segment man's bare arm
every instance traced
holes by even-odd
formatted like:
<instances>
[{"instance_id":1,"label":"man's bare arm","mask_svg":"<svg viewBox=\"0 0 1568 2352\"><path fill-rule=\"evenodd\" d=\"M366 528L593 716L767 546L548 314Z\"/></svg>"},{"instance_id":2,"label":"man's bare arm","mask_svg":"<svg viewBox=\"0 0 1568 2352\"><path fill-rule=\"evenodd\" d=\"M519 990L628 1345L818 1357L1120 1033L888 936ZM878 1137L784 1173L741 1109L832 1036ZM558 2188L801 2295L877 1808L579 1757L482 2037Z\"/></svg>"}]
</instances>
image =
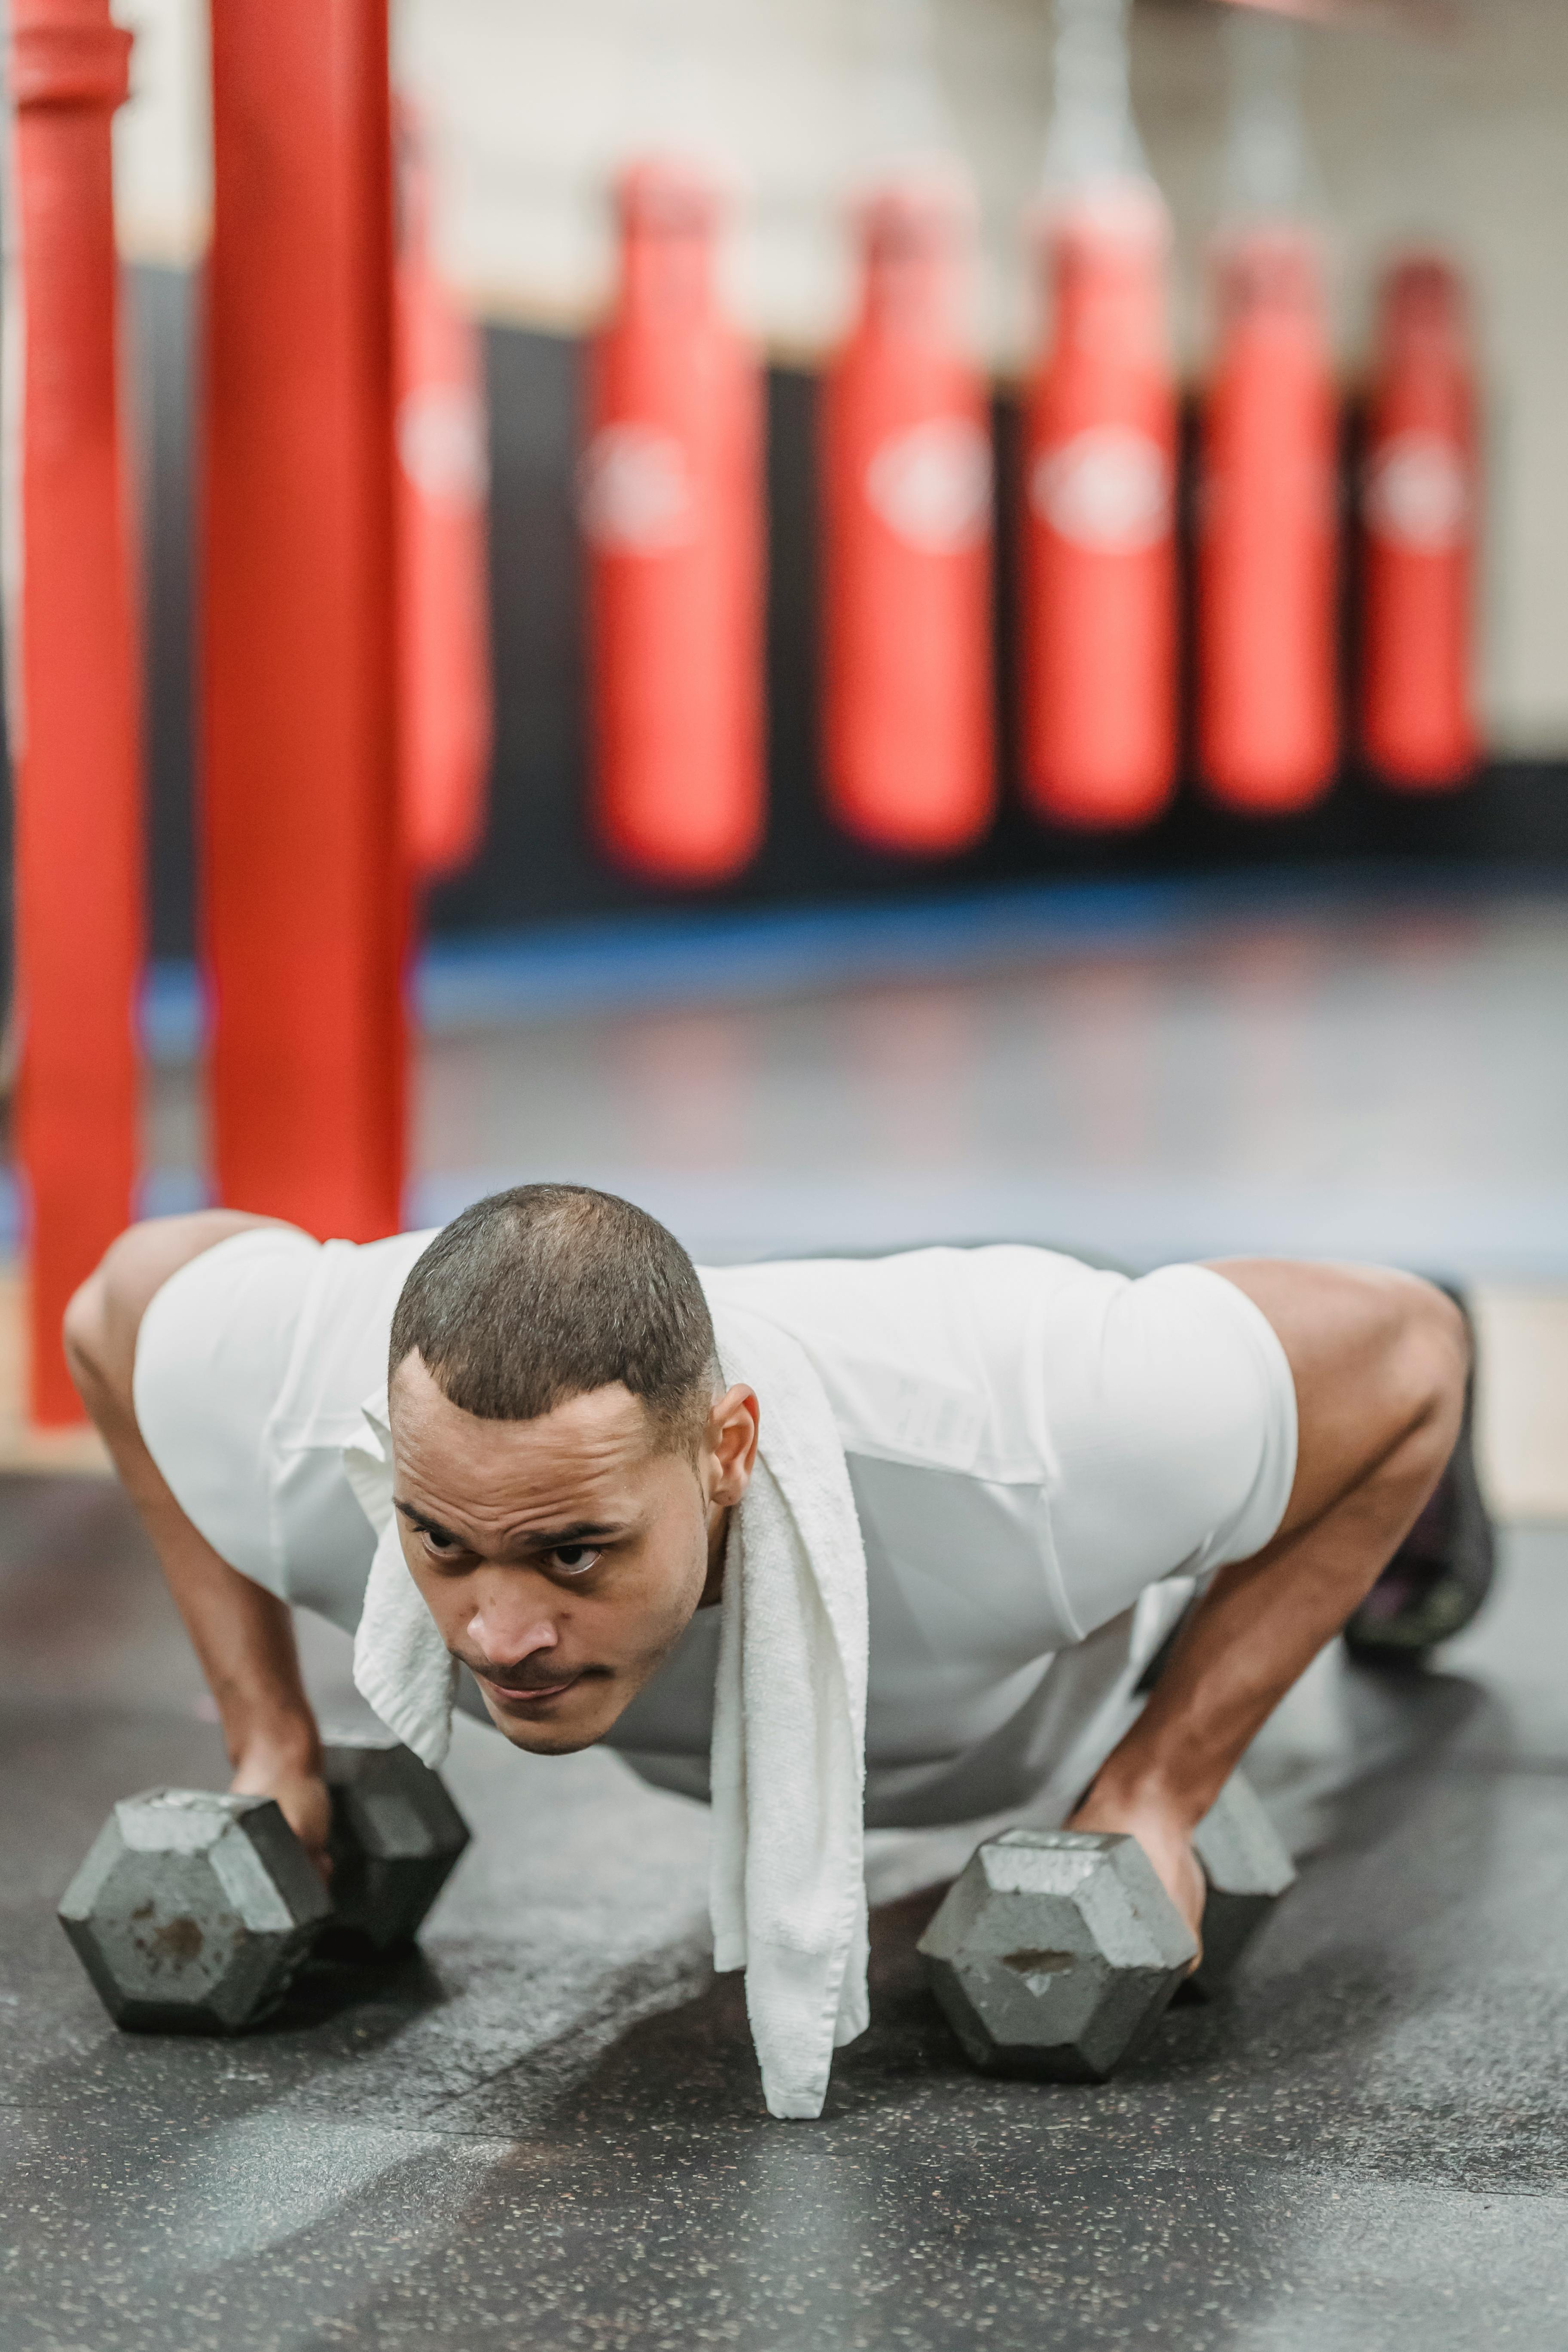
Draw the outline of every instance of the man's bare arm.
<instances>
[{"instance_id":1,"label":"man's bare arm","mask_svg":"<svg viewBox=\"0 0 1568 2352\"><path fill-rule=\"evenodd\" d=\"M151 1456L136 1422L132 1389L136 1343L143 1313L159 1286L184 1265L233 1234L276 1222L235 1212L214 1211L144 1223L123 1234L70 1302L65 1323L65 1345L74 1381L149 1534L216 1704L237 1791L272 1795L319 1863L324 1851L330 1806L320 1775L320 1738L301 1680L290 1614L285 1604L224 1560L184 1513Z\"/></svg>"},{"instance_id":2,"label":"man's bare arm","mask_svg":"<svg viewBox=\"0 0 1568 2352\"><path fill-rule=\"evenodd\" d=\"M1380 1270L1237 1259L1215 1267L1258 1305L1281 1340L1296 1385L1300 1436L1296 1476L1283 1522L1270 1543L1252 1558L1220 1570L1188 1621L1144 1712L1103 1765L1070 1826L1132 1832L1196 1932L1205 1887L1190 1835L1273 1707L1357 1607L1411 1526L1447 1464L1460 1429L1469 1342L1462 1317L1444 1294L1415 1278Z\"/></svg>"}]
</instances>

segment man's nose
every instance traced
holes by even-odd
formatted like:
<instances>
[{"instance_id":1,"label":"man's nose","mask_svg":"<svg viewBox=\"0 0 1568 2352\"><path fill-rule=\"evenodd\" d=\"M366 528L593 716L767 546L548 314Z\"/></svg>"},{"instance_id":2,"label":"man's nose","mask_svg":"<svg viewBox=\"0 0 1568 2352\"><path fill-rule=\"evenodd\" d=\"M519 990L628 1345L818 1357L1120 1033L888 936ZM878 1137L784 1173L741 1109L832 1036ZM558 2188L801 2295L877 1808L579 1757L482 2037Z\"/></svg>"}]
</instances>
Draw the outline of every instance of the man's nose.
<instances>
[{"instance_id":1,"label":"man's nose","mask_svg":"<svg viewBox=\"0 0 1568 2352\"><path fill-rule=\"evenodd\" d=\"M482 1580L467 1634L489 1663L502 1667L515 1667L532 1654L557 1647L560 1634L540 1592L526 1589L529 1581L513 1577Z\"/></svg>"}]
</instances>

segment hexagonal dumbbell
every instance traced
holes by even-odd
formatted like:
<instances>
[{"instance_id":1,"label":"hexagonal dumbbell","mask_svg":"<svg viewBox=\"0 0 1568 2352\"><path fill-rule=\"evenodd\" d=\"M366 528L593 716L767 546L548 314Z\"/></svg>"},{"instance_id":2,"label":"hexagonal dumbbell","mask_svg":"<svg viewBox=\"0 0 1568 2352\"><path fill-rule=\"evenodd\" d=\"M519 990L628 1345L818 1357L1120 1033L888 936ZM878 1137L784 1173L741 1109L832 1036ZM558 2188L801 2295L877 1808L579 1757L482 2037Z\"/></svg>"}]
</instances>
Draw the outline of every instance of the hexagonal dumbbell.
<instances>
[{"instance_id":1,"label":"hexagonal dumbbell","mask_svg":"<svg viewBox=\"0 0 1568 2352\"><path fill-rule=\"evenodd\" d=\"M114 2022L133 2031L232 2032L258 2021L278 2006L331 1909L325 1885L274 1801L260 1797L155 1789L117 1802L64 1897L58 1916Z\"/></svg>"},{"instance_id":2,"label":"hexagonal dumbbell","mask_svg":"<svg viewBox=\"0 0 1568 2352\"><path fill-rule=\"evenodd\" d=\"M336 1740L323 1749L322 1772L333 1801L328 1850L332 1862L331 1925L366 1940L379 1953L412 1939L470 1839L468 1826L440 1778L403 1745L372 1735Z\"/></svg>"},{"instance_id":3,"label":"hexagonal dumbbell","mask_svg":"<svg viewBox=\"0 0 1568 2352\"><path fill-rule=\"evenodd\" d=\"M259 1797L155 1789L118 1803L61 1902L61 1922L115 2022L132 2030L231 2032L258 2022L276 2008L325 1927L341 1928L357 1944L383 1953L412 1938L468 1840L467 1826L438 1777L385 1735L334 1743L323 1751L322 1771L332 1799L331 1895L274 1801Z\"/></svg>"},{"instance_id":4,"label":"hexagonal dumbbell","mask_svg":"<svg viewBox=\"0 0 1568 2352\"><path fill-rule=\"evenodd\" d=\"M1137 1842L1130 1836L1017 1828L982 1843L950 1890L919 1944L938 1998L971 2060L984 2071L1027 2073L1057 2080L1102 2080L1132 2052L1158 2018L1195 1956L1197 1947Z\"/></svg>"},{"instance_id":5,"label":"hexagonal dumbbell","mask_svg":"<svg viewBox=\"0 0 1568 2352\"><path fill-rule=\"evenodd\" d=\"M1257 1797L1234 1775L1193 1840L1210 1884L1204 1918L1205 1958L1195 1972L1194 1938L1141 1847L1130 1835L1018 1828L983 1843L948 1893L919 1944L935 1991L969 2057L982 2069L1068 2081L1103 2080L1139 2050L1174 1993L1191 1979L1203 1998L1216 1992L1293 1873Z\"/></svg>"},{"instance_id":6,"label":"hexagonal dumbbell","mask_svg":"<svg viewBox=\"0 0 1568 2352\"><path fill-rule=\"evenodd\" d=\"M1194 1850L1205 1872L1207 1887L1202 1926L1203 1955L1198 1967L1185 1981L1183 1993L1208 2000L1223 1990L1243 1954L1281 1895L1294 1884L1296 1874L1290 1856L1251 1786L1239 1771L1232 1775L1193 1835Z\"/></svg>"}]
</instances>

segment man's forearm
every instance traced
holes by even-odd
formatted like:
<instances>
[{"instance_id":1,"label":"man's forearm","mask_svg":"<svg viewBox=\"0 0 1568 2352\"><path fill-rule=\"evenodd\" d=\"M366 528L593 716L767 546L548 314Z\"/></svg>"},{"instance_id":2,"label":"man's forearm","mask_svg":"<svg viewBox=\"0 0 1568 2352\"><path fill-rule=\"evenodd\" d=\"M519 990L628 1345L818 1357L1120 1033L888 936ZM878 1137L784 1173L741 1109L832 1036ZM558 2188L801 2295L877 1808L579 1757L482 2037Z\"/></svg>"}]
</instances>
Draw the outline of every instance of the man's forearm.
<instances>
[{"instance_id":1,"label":"man's forearm","mask_svg":"<svg viewBox=\"0 0 1568 2352\"><path fill-rule=\"evenodd\" d=\"M1300 1438L1296 1478L1281 1529L1257 1556L1220 1570L1189 1620L1142 1716L1104 1761L1070 1826L1135 1834L1196 1933L1203 1911L1204 1884L1190 1836L1273 1708L1354 1611L1406 1533L1449 1458L1462 1412L1468 1343L1461 1319L1437 1291L1375 1270L1297 1268L1261 1261L1216 1267L1260 1306L1284 1346L1297 1391Z\"/></svg>"},{"instance_id":2,"label":"man's forearm","mask_svg":"<svg viewBox=\"0 0 1568 2352\"><path fill-rule=\"evenodd\" d=\"M1354 1611L1413 1524L1450 1456L1462 1411L1468 1338L1451 1304L1430 1286L1374 1270L1303 1268L1237 1260L1215 1266L1266 1313L1284 1346L1297 1390L1300 1437L1296 1481L1281 1529L1258 1555L1221 1570L1189 1621L1142 1716L1102 1768L1094 1794L1161 1802L1194 1827L1274 1707Z\"/></svg>"},{"instance_id":3,"label":"man's forearm","mask_svg":"<svg viewBox=\"0 0 1568 2352\"><path fill-rule=\"evenodd\" d=\"M1190 1617L1140 1718L1107 1759L1094 1783L1092 1797L1126 1802L1148 1799L1169 1805L1189 1829L1197 1825L1272 1710L1361 1602L1404 1533L1387 1494L1360 1490L1308 1528L1279 1538L1253 1559L1221 1569ZM1400 1489L1396 1511L1413 1522L1428 1488L1426 1453L1417 1445L1415 1465L1400 1461L1403 1446L1385 1466L1388 1482Z\"/></svg>"},{"instance_id":4,"label":"man's forearm","mask_svg":"<svg viewBox=\"0 0 1568 2352\"><path fill-rule=\"evenodd\" d=\"M324 1801L308 1792L297 1801L290 1784L316 1774L321 1748L317 1730L301 1680L290 1615L284 1603L235 1570L205 1539L180 1507L153 1458L137 1423L133 1374L142 1318L160 1286L205 1248L270 1222L235 1212L210 1211L136 1227L120 1240L70 1302L63 1337L72 1376L155 1549L217 1706L230 1759L241 1785L254 1790L283 1785L301 1819L320 1811Z\"/></svg>"},{"instance_id":5,"label":"man's forearm","mask_svg":"<svg viewBox=\"0 0 1568 2352\"><path fill-rule=\"evenodd\" d=\"M321 1751L317 1728L302 1683L289 1612L284 1603L226 1562L183 1512L153 1461L117 1385L78 1349L72 1355L72 1373L154 1548L216 1705L230 1760L237 1771L268 1759L307 1773L315 1771Z\"/></svg>"},{"instance_id":6,"label":"man's forearm","mask_svg":"<svg viewBox=\"0 0 1568 2352\"><path fill-rule=\"evenodd\" d=\"M303 1685L290 1612L287 1604L221 1559L170 1498L140 1498L142 1520L158 1550L164 1574L216 1706L229 1761L243 1782L278 1768L310 1776L320 1769L320 1737Z\"/></svg>"}]
</instances>

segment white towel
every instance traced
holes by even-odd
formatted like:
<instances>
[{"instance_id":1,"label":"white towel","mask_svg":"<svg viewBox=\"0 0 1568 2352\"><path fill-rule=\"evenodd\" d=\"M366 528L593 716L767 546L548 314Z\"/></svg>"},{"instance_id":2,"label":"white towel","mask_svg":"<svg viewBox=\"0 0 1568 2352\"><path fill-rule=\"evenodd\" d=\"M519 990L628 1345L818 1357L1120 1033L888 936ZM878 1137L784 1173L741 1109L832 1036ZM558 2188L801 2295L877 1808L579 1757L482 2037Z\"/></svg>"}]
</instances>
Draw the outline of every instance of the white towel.
<instances>
[{"instance_id":1,"label":"white towel","mask_svg":"<svg viewBox=\"0 0 1568 2352\"><path fill-rule=\"evenodd\" d=\"M854 2040L868 2024L867 1906L863 1822L868 1628L865 1556L842 1446L821 1381L797 1342L752 1311L713 1304L722 1376L755 1387L761 1404L759 1460L732 1530L727 1560L710 1758L713 1819L710 1904L718 1969L745 1969L747 2009L771 2114L815 2118L823 2109L834 2047Z\"/></svg>"},{"instance_id":2,"label":"white towel","mask_svg":"<svg viewBox=\"0 0 1568 2352\"><path fill-rule=\"evenodd\" d=\"M410 1574L402 1552L393 1497L393 1458L385 1388L361 1405L367 1435L363 1444L342 1448L345 1475L378 1537L355 1637L353 1671L356 1686L382 1721L431 1769L438 1769L448 1751L458 1672Z\"/></svg>"},{"instance_id":3,"label":"white towel","mask_svg":"<svg viewBox=\"0 0 1568 2352\"><path fill-rule=\"evenodd\" d=\"M726 1565L711 1748L712 1827L710 1903L717 1969L745 1969L747 2008L769 2111L779 2117L820 2116L835 2048L857 2037L868 2023L867 1906L863 1843L867 1612L865 1558L843 1451L822 1383L797 1342L753 1312L711 1301L723 1378L753 1386L761 1401L760 1461L732 1524ZM427 1765L439 1766L448 1747L457 1671L403 1559L391 1498L391 1446L384 1392L364 1405L367 1443L343 1449L344 1471L379 1538L355 1643L354 1682L377 1714Z\"/></svg>"}]
</instances>

